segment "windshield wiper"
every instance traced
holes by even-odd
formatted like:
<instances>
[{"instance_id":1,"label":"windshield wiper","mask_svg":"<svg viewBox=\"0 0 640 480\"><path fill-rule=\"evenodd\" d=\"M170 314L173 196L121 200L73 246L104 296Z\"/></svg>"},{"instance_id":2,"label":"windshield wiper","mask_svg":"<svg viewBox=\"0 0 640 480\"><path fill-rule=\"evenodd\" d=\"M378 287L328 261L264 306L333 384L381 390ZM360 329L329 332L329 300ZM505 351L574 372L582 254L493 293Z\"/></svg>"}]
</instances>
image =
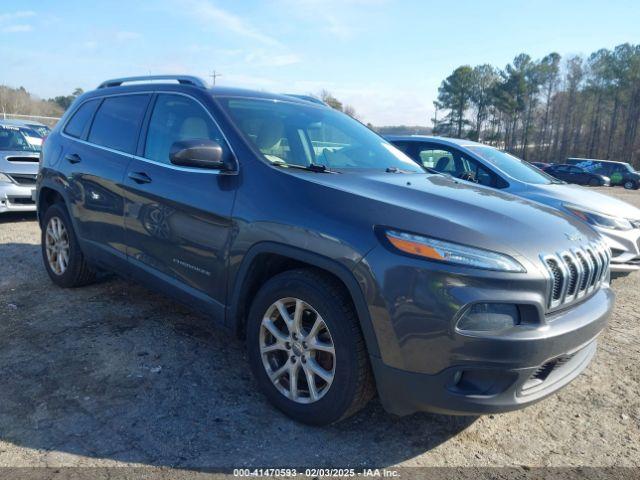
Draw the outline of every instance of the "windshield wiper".
<instances>
[{"instance_id":1,"label":"windshield wiper","mask_svg":"<svg viewBox=\"0 0 640 480\"><path fill-rule=\"evenodd\" d=\"M406 170L400 169L394 166L390 166L392 167L388 167L385 169L385 173L401 173L408 174L417 173L417 172Z\"/></svg>"},{"instance_id":2,"label":"windshield wiper","mask_svg":"<svg viewBox=\"0 0 640 480\"><path fill-rule=\"evenodd\" d=\"M435 169L435 168L424 166L426 167L423 167L428 173L440 175L448 175L444 173Z\"/></svg>"},{"instance_id":3,"label":"windshield wiper","mask_svg":"<svg viewBox=\"0 0 640 480\"><path fill-rule=\"evenodd\" d=\"M274 162L273 165L288 168L294 168L319 173L336 173L328 168L324 165L318 164L302 165L293 164L289 164L285 162Z\"/></svg>"}]
</instances>

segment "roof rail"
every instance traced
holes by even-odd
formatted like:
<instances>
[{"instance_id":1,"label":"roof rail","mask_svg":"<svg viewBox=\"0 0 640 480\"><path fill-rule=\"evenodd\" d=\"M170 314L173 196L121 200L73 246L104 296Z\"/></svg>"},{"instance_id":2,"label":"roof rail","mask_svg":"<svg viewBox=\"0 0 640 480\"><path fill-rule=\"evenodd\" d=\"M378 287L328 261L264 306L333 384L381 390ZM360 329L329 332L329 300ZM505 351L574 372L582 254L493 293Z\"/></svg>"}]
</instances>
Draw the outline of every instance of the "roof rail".
<instances>
[{"instance_id":1,"label":"roof rail","mask_svg":"<svg viewBox=\"0 0 640 480\"><path fill-rule=\"evenodd\" d=\"M191 85L207 89L207 84L201 79L195 76L183 75L151 75L147 76L127 77L107 80L101 83L98 87L98 89L112 87L120 86L124 83L135 82L149 82L161 80L174 80L181 84Z\"/></svg>"}]
</instances>

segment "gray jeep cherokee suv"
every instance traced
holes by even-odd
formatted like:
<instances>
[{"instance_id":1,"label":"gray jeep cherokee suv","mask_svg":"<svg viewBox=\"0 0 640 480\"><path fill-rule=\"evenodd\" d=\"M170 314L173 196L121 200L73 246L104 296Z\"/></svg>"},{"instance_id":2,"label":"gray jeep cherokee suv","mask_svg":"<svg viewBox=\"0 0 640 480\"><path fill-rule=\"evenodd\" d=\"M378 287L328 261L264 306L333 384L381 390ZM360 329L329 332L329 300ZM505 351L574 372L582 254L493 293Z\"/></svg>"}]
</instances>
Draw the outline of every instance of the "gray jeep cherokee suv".
<instances>
[{"instance_id":1,"label":"gray jeep cherokee suv","mask_svg":"<svg viewBox=\"0 0 640 480\"><path fill-rule=\"evenodd\" d=\"M597 338L611 310L614 296L609 287L609 252L596 232L584 223L558 211L502 192L425 172L392 145L356 121L323 105L288 96L217 87L209 89L195 77L159 77L110 80L78 99L45 141L38 180L38 207L44 265L53 282L66 288L90 283L101 269L139 280L202 311L247 340L249 362L259 387L275 406L299 421L314 424L333 423L358 411L377 391L386 410L401 415L420 410L467 414L507 411L525 406L558 390L578 375L593 357Z\"/></svg>"}]
</instances>

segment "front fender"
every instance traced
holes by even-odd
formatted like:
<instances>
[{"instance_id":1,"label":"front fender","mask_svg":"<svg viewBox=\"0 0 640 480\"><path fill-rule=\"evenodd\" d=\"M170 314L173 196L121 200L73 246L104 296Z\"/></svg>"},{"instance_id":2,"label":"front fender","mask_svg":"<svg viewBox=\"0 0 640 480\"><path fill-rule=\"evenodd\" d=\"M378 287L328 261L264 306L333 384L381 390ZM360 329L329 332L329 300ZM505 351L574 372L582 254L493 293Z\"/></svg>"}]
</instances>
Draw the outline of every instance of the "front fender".
<instances>
[{"instance_id":1,"label":"front fender","mask_svg":"<svg viewBox=\"0 0 640 480\"><path fill-rule=\"evenodd\" d=\"M371 291L371 287L367 285L372 279L365 264L360 262L361 258L351 265L351 269L334 259L313 252L288 245L270 241L263 241L252 246L245 254L230 287L229 299L225 324L238 332L242 323L241 304L248 287L246 280L255 259L262 254L274 254L304 263L330 273L336 277L345 285L355 306L369 354L377 357L380 355L379 348L370 315L367 302L363 291Z\"/></svg>"}]
</instances>

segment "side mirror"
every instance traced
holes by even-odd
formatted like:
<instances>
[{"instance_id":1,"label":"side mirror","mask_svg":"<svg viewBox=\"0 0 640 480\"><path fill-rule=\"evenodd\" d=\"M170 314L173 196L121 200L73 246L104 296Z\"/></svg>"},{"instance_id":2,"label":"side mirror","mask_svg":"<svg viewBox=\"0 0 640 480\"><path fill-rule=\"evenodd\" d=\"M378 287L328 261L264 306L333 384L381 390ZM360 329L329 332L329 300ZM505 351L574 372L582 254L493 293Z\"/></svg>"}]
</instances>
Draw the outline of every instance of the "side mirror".
<instances>
[{"instance_id":1,"label":"side mirror","mask_svg":"<svg viewBox=\"0 0 640 480\"><path fill-rule=\"evenodd\" d=\"M169 155L171 163L175 165L190 167L210 169L225 169L226 166L223 157L223 149L217 142L207 139L194 139L190 140L178 141L172 144Z\"/></svg>"}]
</instances>

